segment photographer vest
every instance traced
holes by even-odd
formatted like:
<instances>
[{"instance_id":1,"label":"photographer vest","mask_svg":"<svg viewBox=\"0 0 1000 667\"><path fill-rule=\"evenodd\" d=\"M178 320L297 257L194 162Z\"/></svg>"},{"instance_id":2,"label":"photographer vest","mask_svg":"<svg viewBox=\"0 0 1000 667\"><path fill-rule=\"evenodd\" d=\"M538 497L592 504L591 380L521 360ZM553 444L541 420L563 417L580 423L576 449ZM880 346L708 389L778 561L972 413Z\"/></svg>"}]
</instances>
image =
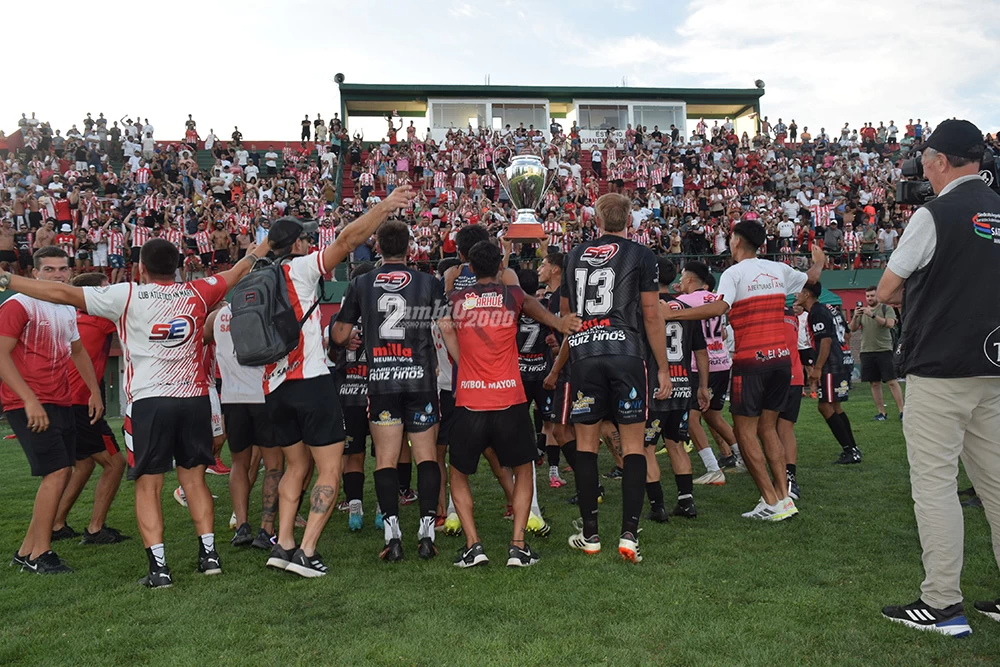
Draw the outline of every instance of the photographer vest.
<instances>
[{"instance_id":1,"label":"photographer vest","mask_svg":"<svg viewBox=\"0 0 1000 667\"><path fill-rule=\"evenodd\" d=\"M1000 197L980 179L963 182L945 195L924 205L933 215L937 236L935 253L927 266L912 274L905 282L903 297L904 320L900 348L902 372L926 377L949 378L1000 376Z\"/></svg>"}]
</instances>

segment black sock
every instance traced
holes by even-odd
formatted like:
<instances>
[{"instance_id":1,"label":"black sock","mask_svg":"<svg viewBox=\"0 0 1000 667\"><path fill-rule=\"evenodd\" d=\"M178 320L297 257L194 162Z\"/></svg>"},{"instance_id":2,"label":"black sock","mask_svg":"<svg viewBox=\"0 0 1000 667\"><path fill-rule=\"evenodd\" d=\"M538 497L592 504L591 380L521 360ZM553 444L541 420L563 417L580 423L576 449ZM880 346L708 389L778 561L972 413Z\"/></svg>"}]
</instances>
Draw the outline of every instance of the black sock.
<instances>
[{"instance_id":1,"label":"black sock","mask_svg":"<svg viewBox=\"0 0 1000 667\"><path fill-rule=\"evenodd\" d=\"M575 471L576 467L577 453L576 444L576 440L571 440L563 445L561 449L562 453L570 467Z\"/></svg>"},{"instance_id":2,"label":"black sock","mask_svg":"<svg viewBox=\"0 0 1000 667\"><path fill-rule=\"evenodd\" d=\"M548 438L542 433L536 433L536 449L540 452L545 452L547 449L546 443Z\"/></svg>"},{"instance_id":3,"label":"black sock","mask_svg":"<svg viewBox=\"0 0 1000 667\"><path fill-rule=\"evenodd\" d=\"M384 517L394 516L398 516L399 500L398 472L396 467L377 469L373 475L374 479L376 494L380 508Z\"/></svg>"},{"instance_id":4,"label":"black sock","mask_svg":"<svg viewBox=\"0 0 1000 667\"><path fill-rule=\"evenodd\" d=\"M655 509L664 506L664 496L661 482L658 480L654 482L647 482L645 486L646 490L646 494L650 502L651 508Z\"/></svg>"},{"instance_id":5,"label":"black sock","mask_svg":"<svg viewBox=\"0 0 1000 667\"><path fill-rule=\"evenodd\" d=\"M397 468L399 491L400 493L411 490L412 470L412 462L397 462Z\"/></svg>"},{"instance_id":6,"label":"black sock","mask_svg":"<svg viewBox=\"0 0 1000 667\"><path fill-rule=\"evenodd\" d=\"M849 436L845 434L843 422L839 417L838 413L833 413L826 421L831 432L844 451L848 450L852 447Z\"/></svg>"},{"instance_id":7,"label":"black sock","mask_svg":"<svg viewBox=\"0 0 1000 667\"><path fill-rule=\"evenodd\" d=\"M786 464L786 477L789 482L796 483L796 464Z\"/></svg>"},{"instance_id":8,"label":"black sock","mask_svg":"<svg viewBox=\"0 0 1000 667\"><path fill-rule=\"evenodd\" d=\"M843 426L846 435L853 448L857 447L856 441L853 432L848 415L844 412L839 413L841 422Z\"/></svg>"},{"instance_id":9,"label":"black sock","mask_svg":"<svg viewBox=\"0 0 1000 667\"><path fill-rule=\"evenodd\" d=\"M693 474L675 474L675 481L678 492L678 504L683 505L687 505L693 502Z\"/></svg>"},{"instance_id":10,"label":"black sock","mask_svg":"<svg viewBox=\"0 0 1000 667\"><path fill-rule=\"evenodd\" d=\"M363 491L365 476L363 472L345 472L343 475L343 486L346 498L349 502L353 500L363 501Z\"/></svg>"},{"instance_id":11,"label":"black sock","mask_svg":"<svg viewBox=\"0 0 1000 667\"><path fill-rule=\"evenodd\" d=\"M639 517L641 513L645 494L645 483L647 464L645 456L641 454L629 454L624 457L623 462L622 489L622 532L629 532L636 536L638 530Z\"/></svg>"},{"instance_id":12,"label":"black sock","mask_svg":"<svg viewBox=\"0 0 1000 667\"><path fill-rule=\"evenodd\" d=\"M597 454L592 452L576 452L577 466L573 469L578 497L578 504L583 522L583 531L584 537L592 537L598 533L598 505L597 501L598 485Z\"/></svg>"},{"instance_id":13,"label":"black sock","mask_svg":"<svg viewBox=\"0 0 1000 667\"><path fill-rule=\"evenodd\" d=\"M154 553L154 548L152 547L146 548L146 550L149 566L149 571L151 572L161 567L166 565L165 557L163 549L163 544L155 545L153 546L158 547L161 562L157 562L157 557ZM27 559L30 554L29 554L24 558Z\"/></svg>"},{"instance_id":14,"label":"black sock","mask_svg":"<svg viewBox=\"0 0 1000 667\"><path fill-rule=\"evenodd\" d=\"M541 409L536 409L533 413L533 422L536 434L542 438L545 437L541 434L543 427L543 418ZM539 449L544 449L544 439L539 441ZM536 404L536 407L540 408L541 407Z\"/></svg>"},{"instance_id":15,"label":"black sock","mask_svg":"<svg viewBox=\"0 0 1000 667\"><path fill-rule=\"evenodd\" d=\"M439 466L436 461L426 461L417 464L417 483L421 516L436 516L437 504L441 486L441 475Z\"/></svg>"},{"instance_id":16,"label":"black sock","mask_svg":"<svg viewBox=\"0 0 1000 667\"><path fill-rule=\"evenodd\" d=\"M551 445L553 446L547 446L545 449L547 453L548 461L548 466L554 466L558 467L560 460L560 448L557 446Z\"/></svg>"}]
</instances>

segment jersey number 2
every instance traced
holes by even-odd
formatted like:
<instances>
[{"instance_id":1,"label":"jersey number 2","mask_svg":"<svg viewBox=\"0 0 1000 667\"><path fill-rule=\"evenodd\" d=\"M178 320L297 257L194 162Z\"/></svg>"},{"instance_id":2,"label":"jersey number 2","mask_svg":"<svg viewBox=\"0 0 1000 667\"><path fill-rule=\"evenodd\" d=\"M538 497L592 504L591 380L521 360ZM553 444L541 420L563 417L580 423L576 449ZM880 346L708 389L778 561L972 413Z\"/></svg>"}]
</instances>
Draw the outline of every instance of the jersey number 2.
<instances>
[{"instance_id":1,"label":"jersey number 2","mask_svg":"<svg viewBox=\"0 0 1000 667\"><path fill-rule=\"evenodd\" d=\"M399 325L405 314L406 308L406 299L398 294L384 294L379 297L377 304L378 310L383 316L383 320L378 329L380 339L385 340L401 340L405 338L405 328Z\"/></svg>"}]
</instances>

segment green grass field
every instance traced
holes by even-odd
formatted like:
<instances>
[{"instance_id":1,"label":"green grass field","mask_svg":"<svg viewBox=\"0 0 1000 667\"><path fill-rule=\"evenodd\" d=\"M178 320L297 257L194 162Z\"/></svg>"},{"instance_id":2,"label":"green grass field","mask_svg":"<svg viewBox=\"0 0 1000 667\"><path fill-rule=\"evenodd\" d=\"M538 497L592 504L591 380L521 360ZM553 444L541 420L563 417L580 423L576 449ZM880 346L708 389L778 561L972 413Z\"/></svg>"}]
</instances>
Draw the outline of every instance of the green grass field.
<instances>
[{"instance_id":1,"label":"green grass field","mask_svg":"<svg viewBox=\"0 0 1000 667\"><path fill-rule=\"evenodd\" d=\"M881 606L915 600L922 573L899 420L876 424L867 385L859 385L847 406L866 460L859 467L832 466L838 449L811 400L804 401L799 430L800 516L779 524L752 523L739 517L758 499L748 475L730 475L725 487L695 488L700 517L661 525L645 522L641 539L644 562L636 567L621 561L614 547L620 520L620 483L605 482L609 494L601 509L605 552L594 558L572 551L565 542L577 510L566 503L572 488L540 488L541 501L554 528L549 538L531 541L543 560L534 568L512 571L504 567L510 524L502 520L503 498L484 463L474 483L481 535L492 565L462 572L450 564L463 538L438 537L441 556L428 563L416 559L416 505L402 509L407 561L392 566L377 559L383 536L372 528L374 491L370 476L366 486L366 528L359 534L348 533L345 514L335 513L319 545L332 574L312 581L265 569L262 551L233 549L228 543L230 506L225 477L208 478L217 500L216 523L225 575L205 578L195 574L196 542L187 512L170 499L173 475L164 490L167 555L176 579L172 590L148 591L135 584L147 566L133 517L132 485L124 483L108 522L136 538L121 545L90 547L60 541L56 549L77 571L65 577L39 577L0 567L0 664L153 664L650 665L996 665L1000 659L1000 626L971 610L971 601L1000 596L1000 578L990 548L988 527L981 510L966 509L966 563L964 587L973 636L962 640L913 631L880 618ZM35 487L17 442L0 440L0 554L13 554L28 523ZM93 480L71 515L70 525L82 531L89 515ZM676 491L668 472L664 481L668 499ZM259 484L250 511L259 512ZM605 451L600 467L612 467ZM703 471L695 455L695 475Z\"/></svg>"}]
</instances>

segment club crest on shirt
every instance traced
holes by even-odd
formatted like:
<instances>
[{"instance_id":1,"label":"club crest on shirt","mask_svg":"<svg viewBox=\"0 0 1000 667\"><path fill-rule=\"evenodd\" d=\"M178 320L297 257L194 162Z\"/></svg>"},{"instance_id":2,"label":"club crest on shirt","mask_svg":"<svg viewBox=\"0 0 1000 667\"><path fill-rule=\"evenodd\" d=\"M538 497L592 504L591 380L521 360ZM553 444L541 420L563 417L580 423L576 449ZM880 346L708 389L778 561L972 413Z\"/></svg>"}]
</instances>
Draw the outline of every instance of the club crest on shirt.
<instances>
[{"instance_id":1,"label":"club crest on shirt","mask_svg":"<svg viewBox=\"0 0 1000 667\"><path fill-rule=\"evenodd\" d=\"M619 246L616 242L604 245L589 247L585 249L581 257L582 260L592 266L600 266L606 263L619 252Z\"/></svg>"},{"instance_id":2,"label":"club crest on shirt","mask_svg":"<svg viewBox=\"0 0 1000 667\"><path fill-rule=\"evenodd\" d=\"M374 286L388 291L395 292L399 291L411 282L411 275L403 271L391 271L393 272L381 273L376 276L374 282Z\"/></svg>"}]
</instances>

